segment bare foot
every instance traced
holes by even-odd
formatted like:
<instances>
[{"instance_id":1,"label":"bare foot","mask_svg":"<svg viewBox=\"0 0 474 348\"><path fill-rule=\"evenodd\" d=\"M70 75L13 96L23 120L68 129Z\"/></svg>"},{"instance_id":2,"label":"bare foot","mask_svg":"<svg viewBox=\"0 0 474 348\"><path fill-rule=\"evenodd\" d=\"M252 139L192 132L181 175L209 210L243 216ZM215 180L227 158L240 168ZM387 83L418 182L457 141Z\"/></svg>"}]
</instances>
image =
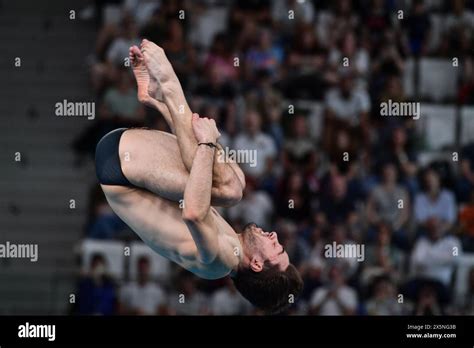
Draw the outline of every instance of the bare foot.
<instances>
[{"instance_id":1,"label":"bare foot","mask_svg":"<svg viewBox=\"0 0 474 348\"><path fill-rule=\"evenodd\" d=\"M164 102L164 98L160 84L152 77L150 77L143 54L137 46L132 46L129 50L129 56L133 72L136 79L138 91L137 93L139 101L144 104L159 111L166 121L173 133L175 129L172 118L168 108Z\"/></svg>"},{"instance_id":2,"label":"bare foot","mask_svg":"<svg viewBox=\"0 0 474 348\"><path fill-rule=\"evenodd\" d=\"M167 58L164 51L161 47L150 41L144 39L141 44L141 51L144 58L151 77L156 79L161 86L160 88L177 86L181 87L178 78L175 73L171 64Z\"/></svg>"},{"instance_id":3,"label":"bare foot","mask_svg":"<svg viewBox=\"0 0 474 348\"><path fill-rule=\"evenodd\" d=\"M149 106L151 103L150 99L154 99L159 101L163 101L163 98L160 87L155 78L150 78L145 62L145 58L140 50L137 46L132 46L129 50L129 57L132 65L132 69L137 83L138 93L138 97L139 101Z\"/></svg>"}]
</instances>

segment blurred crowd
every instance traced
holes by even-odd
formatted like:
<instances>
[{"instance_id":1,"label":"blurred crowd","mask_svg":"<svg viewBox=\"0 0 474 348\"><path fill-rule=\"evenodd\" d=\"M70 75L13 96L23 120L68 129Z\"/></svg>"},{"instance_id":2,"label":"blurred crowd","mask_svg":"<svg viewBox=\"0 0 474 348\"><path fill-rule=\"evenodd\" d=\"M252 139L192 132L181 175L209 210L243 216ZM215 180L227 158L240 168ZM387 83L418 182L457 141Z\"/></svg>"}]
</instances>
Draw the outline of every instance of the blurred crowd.
<instances>
[{"instance_id":1,"label":"blurred crowd","mask_svg":"<svg viewBox=\"0 0 474 348\"><path fill-rule=\"evenodd\" d=\"M73 143L79 165L93 155L97 141L109 131L118 127L144 126L169 131L162 115L138 103L135 83L126 59L129 47L147 38L163 47L180 80L192 110L215 119L222 135L220 141L223 146L238 150L257 150L257 166L241 163L247 179L244 197L238 206L220 210L237 232L248 222L255 222L265 230L274 231L305 279L304 293L290 310L290 314L341 315L401 315L474 314L474 264L465 272L458 272L458 260L474 252L474 143L461 144L457 142L444 150L449 155L428 162L419 160L426 150L413 117L380 117L380 103L390 100L400 102L408 101L403 82L407 59L459 57L460 76L454 98L443 101L457 106L474 104L474 1L319 0L173 1L126 0L121 1L99 1L82 14L98 29L95 50L88 58L91 86L100 104L99 118ZM229 280L203 281L175 267L166 279L155 280L150 274L150 259L144 256L137 261L137 279L113 279L107 273L108 264L104 255L96 254L79 281L79 299L74 312L84 314L259 314L236 291ZM89 215L84 238L128 241L137 238L112 211L98 186L91 187ZM324 254L325 245L334 243L345 245L357 243L365 246L365 260L359 263L355 258L329 259ZM432 14L443 17L441 28L433 31Z\"/></svg>"}]
</instances>

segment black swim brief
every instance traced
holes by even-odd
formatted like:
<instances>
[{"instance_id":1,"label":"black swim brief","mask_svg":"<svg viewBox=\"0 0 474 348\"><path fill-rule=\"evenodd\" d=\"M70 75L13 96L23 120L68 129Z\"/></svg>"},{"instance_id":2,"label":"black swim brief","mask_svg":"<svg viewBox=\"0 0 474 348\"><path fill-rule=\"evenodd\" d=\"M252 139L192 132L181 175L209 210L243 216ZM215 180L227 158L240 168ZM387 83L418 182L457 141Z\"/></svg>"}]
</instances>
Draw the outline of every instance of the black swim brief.
<instances>
[{"instance_id":1,"label":"black swim brief","mask_svg":"<svg viewBox=\"0 0 474 348\"><path fill-rule=\"evenodd\" d=\"M96 146L95 161L96 174L100 183L106 185L110 185L133 186L125 176L122 171L119 153L119 145L122 134L129 128L120 128L114 130L103 136Z\"/></svg>"}]
</instances>

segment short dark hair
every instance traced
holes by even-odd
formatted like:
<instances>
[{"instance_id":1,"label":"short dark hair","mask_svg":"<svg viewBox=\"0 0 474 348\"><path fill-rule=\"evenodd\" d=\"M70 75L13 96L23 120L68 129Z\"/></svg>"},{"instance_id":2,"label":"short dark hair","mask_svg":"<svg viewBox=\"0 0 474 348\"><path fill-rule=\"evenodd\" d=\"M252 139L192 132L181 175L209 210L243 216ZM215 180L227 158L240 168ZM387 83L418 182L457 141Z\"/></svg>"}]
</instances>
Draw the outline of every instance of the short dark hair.
<instances>
[{"instance_id":1,"label":"short dark hair","mask_svg":"<svg viewBox=\"0 0 474 348\"><path fill-rule=\"evenodd\" d=\"M256 307L263 310L266 314L277 314L287 309L292 303L291 298L295 300L301 293L303 286L303 280L294 265L290 264L285 271L279 270L277 266L270 267L265 265L263 270L259 272L255 272L248 268L240 268L232 278L235 286L240 293L252 304Z\"/></svg>"}]
</instances>

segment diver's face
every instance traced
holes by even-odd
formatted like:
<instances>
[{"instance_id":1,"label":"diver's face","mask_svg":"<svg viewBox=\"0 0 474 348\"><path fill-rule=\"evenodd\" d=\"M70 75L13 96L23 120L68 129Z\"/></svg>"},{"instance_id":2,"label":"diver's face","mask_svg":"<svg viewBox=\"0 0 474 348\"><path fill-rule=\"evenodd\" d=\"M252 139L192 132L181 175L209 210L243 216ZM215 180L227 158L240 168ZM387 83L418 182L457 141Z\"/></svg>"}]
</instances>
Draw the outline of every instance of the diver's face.
<instances>
[{"instance_id":1,"label":"diver's face","mask_svg":"<svg viewBox=\"0 0 474 348\"><path fill-rule=\"evenodd\" d=\"M244 240L246 241L246 245L249 249L250 253L250 257L253 261L255 259L261 262L262 264L266 262L272 266L278 266L279 269L283 271L288 267L290 263L288 255L281 244L279 243L276 232L267 232L253 223L251 226L247 227L244 233Z\"/></svg>"}]
</instances>

